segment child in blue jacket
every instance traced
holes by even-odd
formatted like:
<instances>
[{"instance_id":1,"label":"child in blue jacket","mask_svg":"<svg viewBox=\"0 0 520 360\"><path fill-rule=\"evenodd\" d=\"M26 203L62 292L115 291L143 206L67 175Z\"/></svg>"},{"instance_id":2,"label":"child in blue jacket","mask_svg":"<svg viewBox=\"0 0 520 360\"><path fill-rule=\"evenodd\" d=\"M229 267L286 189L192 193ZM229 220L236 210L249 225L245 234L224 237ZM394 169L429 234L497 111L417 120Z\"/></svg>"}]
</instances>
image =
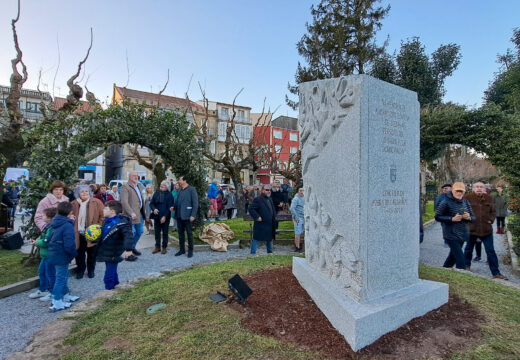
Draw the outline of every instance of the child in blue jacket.
<instances>
[{"instance_id":1,"label":"child in blue jacket","mask_svg":"<svg viewBox=\"0 0 520 360\"><path fill-rule=\"evenodd\" d=\"M72 215L72 204L69 202L60 202L57 207L57 214L53 219L50 224L52 230L52 234L48 246L48 262L55 267L56 278L54 286L51 292L52 296L52 306L49 308L53 311L62 310L71 306L71 301L75 301L80 297L70 295L68 286L69 268L69 264L77 254L75 241L74 220L68 217Z\"/></svg>"},{"instance_id":2,"label":"child in blue jacket","mask_svg":"<svg viewBox=\"0 0 520 360\"><path fill-rule=\"evenodd\" d=\"M105 203L104 214L105 220L102 229L102 233L98 241L99 247L97 257L97 262L105 262L106 268L104 277L105 289L112 290L119 284L119 280L117 271L118 263L123 260L122 253L125 258L131 255L134 248L134 241L132 231L132 223L131 218L122 215L123 210L122 205L119 201L112 200Z\"/></svg>"}]
</instances>

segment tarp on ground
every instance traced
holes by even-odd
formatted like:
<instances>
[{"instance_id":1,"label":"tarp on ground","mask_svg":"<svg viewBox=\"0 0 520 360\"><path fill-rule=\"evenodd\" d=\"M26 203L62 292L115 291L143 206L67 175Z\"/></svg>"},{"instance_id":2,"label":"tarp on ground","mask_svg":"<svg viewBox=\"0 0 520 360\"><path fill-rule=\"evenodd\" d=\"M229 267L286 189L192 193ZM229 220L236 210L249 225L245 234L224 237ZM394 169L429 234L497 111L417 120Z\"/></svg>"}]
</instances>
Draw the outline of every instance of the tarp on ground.
<instances>
[{"instance_id":1,"label":"tarp on ground","mask_svg":"<svg viewBox=\"0 0 520 360\"><path fill-rule=\"evenodd\" d=\"M204 241L210 245L212 250L222 252L227 252L228 241L234 238L234 233L229 226L223 223L211 223L205 227L199 236L200 240Z\"/></svg>"}]
</instances>

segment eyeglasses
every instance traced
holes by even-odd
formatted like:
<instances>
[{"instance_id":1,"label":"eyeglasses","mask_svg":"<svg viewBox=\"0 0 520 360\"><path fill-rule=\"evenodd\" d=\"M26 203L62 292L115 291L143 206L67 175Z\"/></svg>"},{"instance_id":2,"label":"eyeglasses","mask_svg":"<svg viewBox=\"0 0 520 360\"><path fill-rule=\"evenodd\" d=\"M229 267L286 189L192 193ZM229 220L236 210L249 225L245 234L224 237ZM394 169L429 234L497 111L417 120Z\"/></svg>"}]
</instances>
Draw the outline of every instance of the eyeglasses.
<instances>
[{"instance_id":1,"label":"eyeglasses","mask_svg":"<svg viewBox=\"0 0 520 360\"><path fill-rule=\"evenodd\" d=\"M272 191L270 189L266 189L263 191L270 192Z\"/></svg>"},{"instance_id":2,"label":"eyeglasses","mask_svg":"<svg viewBox=\"0 0 520 360\"><path fill-rule=\"evenodd\" d=\"M455 192L459 193L463 193L466 191L462 190L455 190Z\"/></svg>"}]
</instances>

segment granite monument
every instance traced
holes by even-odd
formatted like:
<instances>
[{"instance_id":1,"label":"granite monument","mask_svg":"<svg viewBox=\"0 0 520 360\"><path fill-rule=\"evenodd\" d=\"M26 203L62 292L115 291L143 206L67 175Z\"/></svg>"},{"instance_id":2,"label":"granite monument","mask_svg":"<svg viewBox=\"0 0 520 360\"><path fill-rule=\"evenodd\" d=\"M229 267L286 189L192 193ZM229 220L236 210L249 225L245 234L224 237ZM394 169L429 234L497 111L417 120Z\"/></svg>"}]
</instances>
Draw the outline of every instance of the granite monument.
<instances>
[{"instance_id":1,"label":"granite monument","mask_svg":"<svg viewBox=\"0 0 520 360\"><path fill-rule=\"evenodd\" d=\"M440 306L448 301L448 284L418 279L419 241L419 158L420 134L419 106L416 93L365 75L353 75L339 78L316 81L300 84L299 124L305 194L306 258L293 258L293 273L336 329L340 332L355 351L367 346L384 334L398 328L405 323Z\"/></svg>"}]
</instances>

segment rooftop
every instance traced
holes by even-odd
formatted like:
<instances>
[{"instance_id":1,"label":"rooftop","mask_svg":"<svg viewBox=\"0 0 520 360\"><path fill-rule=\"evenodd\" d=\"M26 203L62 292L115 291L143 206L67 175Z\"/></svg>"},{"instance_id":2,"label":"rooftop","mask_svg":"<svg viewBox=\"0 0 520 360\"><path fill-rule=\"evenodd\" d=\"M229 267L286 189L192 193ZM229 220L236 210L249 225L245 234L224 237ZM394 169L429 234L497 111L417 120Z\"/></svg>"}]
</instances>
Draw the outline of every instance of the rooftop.
<instances>
[{"instance_id":1,"label":"rooftop","mask_svg":"<svg viewBox=\"0 0 520 360\"><path fill-rule=\"evenodd\" d=\"M156 93L147 92L121 87L119 87L114 84L114 88L123 98L132 99L136 99L148 103L157 104L174 108L184 108L193 107L200 110L205 110L202 106L192 101L182 98L175 97L166 95L160 95Z\"/></svg>"}]
</instances>

